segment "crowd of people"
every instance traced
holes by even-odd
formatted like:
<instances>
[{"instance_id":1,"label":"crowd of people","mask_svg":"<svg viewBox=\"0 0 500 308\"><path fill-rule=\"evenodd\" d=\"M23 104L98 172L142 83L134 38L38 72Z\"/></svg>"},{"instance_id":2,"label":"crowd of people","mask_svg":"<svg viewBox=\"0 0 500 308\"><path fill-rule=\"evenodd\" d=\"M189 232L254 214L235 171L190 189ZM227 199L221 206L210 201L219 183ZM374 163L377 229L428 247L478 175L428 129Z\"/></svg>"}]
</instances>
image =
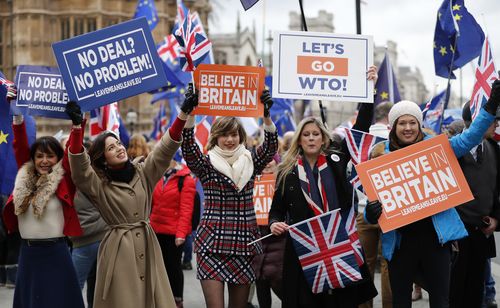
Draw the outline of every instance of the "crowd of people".
<instances>
[{"instance_id":1,"label":"crowd of people","mask_svg":"<svg viewBox=\"0 0 500 308\"><path fill-rule=\"evenodd\" d=\"M103 132L91 142L84 138L86 120L77 102L69 102L65 109L72 123L68 138L40 137L29 147L23 115L13 116L14 147L18 171L12 196L2 199L5 232L1 232L3 265L0 269L0 283L15 286L13 307L84 307L82 288L87 285L86 301L89 307L184 307L184 269L190 268L192 252L196 257L196 277L200 281L206 307L223 308L225 287L228 291L228 308L246 308L254 283L260 308L271 307L271 289L286 308L328 307L332 308L373 307L372 299L378 294L374 282L375 268L380 260L382 307L411 308L414 282L429 292L429 307L482 307L483 303L496 308L495 299L484 295L491 280L490 259L496 255L493 232L500 228L500 146L492 138L500 120L500 81L495 81L488 101L473 121L468 103L463 108L463 125L454 122L447 131L451 145L475 199L383 234L377 223L382 213L382 203L355 192L348 178L351 158L346 140L332 134L319 118L305 117L295 130L279 138L270 114L273 101L267 89L260 96L264 109L260 144L251 144L240 120L234 117L218 117L212 125L206 149L200 149L195 140L193 111L198 103L198 93L190 86L177 118L153 148L149 148L144 136L133 136L127 149L113 132ZM365 262L360 267L361 277L355 284L318 293L311 291L288 231L291 225L337 209L348 214L354 208L357 214L356 222ZM424 129L421 108L413 102L404 100L396 103L361 104L353 129L387 138L372 149L370 160L434 137ZM253 193L256 176L265 173L275 174L276 182L267 226L258 226L253 203ZM366 79L377 81L377 68L370 66ZM263 235L273 235L259 242Z\"/></svg>"}]
</instances>

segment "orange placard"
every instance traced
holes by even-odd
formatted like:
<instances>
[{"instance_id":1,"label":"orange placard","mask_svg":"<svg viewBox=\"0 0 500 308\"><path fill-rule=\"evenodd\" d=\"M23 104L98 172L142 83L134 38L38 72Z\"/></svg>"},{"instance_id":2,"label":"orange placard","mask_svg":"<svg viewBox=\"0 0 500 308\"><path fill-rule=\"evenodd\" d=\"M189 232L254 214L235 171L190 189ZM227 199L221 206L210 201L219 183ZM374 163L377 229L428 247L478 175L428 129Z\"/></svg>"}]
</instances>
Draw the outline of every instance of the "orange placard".
<instances>
[{"instance_id":1,"label":"orange placard","mask_svg":"<svg viewBox=\"0 0 500 308\"><path fill-rule=\"evenodd\" d=\"M382 204L383 212L379 220L379 224L383 232L389 231L451 208L473 199L472 194L448 140L444 134L430 139L357 165L356 169L369 200L379 200Z\"/></svg>"},{"instance_id":2,"label":"orange placard","mask_svg":"<svg viewBox=\"0 0 500 308\"><path fill-rule=\"evenodd\" d=\"M268 226L268 221L269 211L271 206L274 193L275 181L275 174L262 174L264 175L257 176L255 181L253 193L253 197L254 207L256 215L257 223L259 225Z\"/></svg>"},{"instance_id":3,"label":"orange placard","mask_svg":"<svg viewBox=\"0 0 500 308\"><path fill-rule=\"evenodd\" d=\"M263 67L219 65L211 64L200 64L194 74L195 85L199 94L199 104L192 114L199 114L217 116L263 117L263 106L260 102L260 97L264 88L265 80L265 70Z\"/></svg>"},{"instance_id":4,"label":"orange placard","mask_svg":"<svg viewBox=\"0 0 500 308\"><path fill-rule=\"evenodd\" d=\"M325 57L321 56L297 56L297 74L323 75L342 76L348 76L348 58Z\"/></svg>"}]
</instances>

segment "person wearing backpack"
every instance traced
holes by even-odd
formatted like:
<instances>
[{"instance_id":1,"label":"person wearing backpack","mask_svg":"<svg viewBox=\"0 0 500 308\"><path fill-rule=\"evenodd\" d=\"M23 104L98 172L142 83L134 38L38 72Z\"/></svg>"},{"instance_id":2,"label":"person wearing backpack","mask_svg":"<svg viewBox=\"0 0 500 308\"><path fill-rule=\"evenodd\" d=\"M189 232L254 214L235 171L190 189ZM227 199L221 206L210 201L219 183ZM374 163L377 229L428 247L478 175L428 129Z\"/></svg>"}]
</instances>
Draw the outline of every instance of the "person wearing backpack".
<instances>
[{"instance_id":1,"label":"person wearing backpack","mask_svg":"<svg viewBox=\"0 0 500 308\"><path fill-rule=\"evenodd\" d=\"M150 217L150 221L158 239L161 249L165 266L177 307L183 307L183 291L184 279L181 260L185 239L192 232L192 223L193 211L196 195L196 183L194 178L190 174L189 168L173 160L170 167L156 186L153 193L152 204L152 212Z\"/></svg>"}]
</instances>

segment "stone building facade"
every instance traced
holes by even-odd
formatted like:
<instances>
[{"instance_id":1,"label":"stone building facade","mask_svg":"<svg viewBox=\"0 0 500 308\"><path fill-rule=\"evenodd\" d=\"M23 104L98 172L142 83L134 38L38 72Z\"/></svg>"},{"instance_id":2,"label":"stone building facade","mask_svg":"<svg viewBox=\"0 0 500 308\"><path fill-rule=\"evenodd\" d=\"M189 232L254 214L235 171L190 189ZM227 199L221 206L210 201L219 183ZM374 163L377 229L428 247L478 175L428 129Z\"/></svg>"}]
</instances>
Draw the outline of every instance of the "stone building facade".
<instances>
[{"instance_id":1,"label":"stone building facade","mask_svg":"<svg viewBox=\"0 0 500 308\"><path fill-rule=\"evenodd\" d=\"M0 0L0 69L9 79L14 79L16 65L38 65L57 66L51 47L52 43L99 29L131 19L135 12L137 0ZM138 122L134 130L136 132L145 133L151 130L156 107L150 106L151 95L143 94L120 102L120 111L123 118L129 109L134 109L138 114ZM153 32L154 42L159 42L165 35L169 34L175 20L176 12L176 0L156 0L155 5L158 12L159 21ZM67 121L42 118L37 118L37 128L39 135L53 134L60 129L68 126ZM184 0L185 5L199 13L201 19L205 25L205 31L209 32L207 21L211 8L209 0Z\"/></svg>"}]
</instances>

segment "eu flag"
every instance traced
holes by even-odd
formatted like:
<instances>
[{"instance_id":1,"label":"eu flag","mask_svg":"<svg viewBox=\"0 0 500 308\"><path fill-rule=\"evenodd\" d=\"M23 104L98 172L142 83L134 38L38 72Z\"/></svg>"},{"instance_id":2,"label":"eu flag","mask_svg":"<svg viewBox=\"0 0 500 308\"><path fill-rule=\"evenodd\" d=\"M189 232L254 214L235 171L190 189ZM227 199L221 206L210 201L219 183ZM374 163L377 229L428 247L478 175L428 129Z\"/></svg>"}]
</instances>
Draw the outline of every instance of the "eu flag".
<instances>
[{"instance_id":1,"label":"eu flag","mask_svg":"<svg viewBox=\"0 0 500 308\"><path fill-rule=\"evenodd\" d=\"M393 103L398 103L401 99L393 69L392 65L389 58L387 52L380 66L378 73L378 79L375 85L376 92L374 104L378 104L385 101L389 101Z\"/></svg>"},{"instance_id":2,"label":"eu flag","mask_svg":"<svg viewBox=\"0 0 500 308\"><path fill-rule=\"evenodd\" d=\"M472 15L469 13L464 5L464 0L444 0L438 11L434 40L434 52L435 72L437 76L448 78L450 75L453 80L455 76L452 71L463 66L478 56L479 56L485 36L481 28L477 23Z\"/></svg>"},{"instance_id":3,"label":"eu flag","mask_svg":"<svg viewBox=\"0 0 500 308\"><path fill-rule=\"evenodd\" d=\"M0 194L4 195L8 195L12 192L17 171L17 165L14 154L13 146L13 140L14 138L11 125L12 125L12 118L9 114L10 105L6 98L7 92L7 88L3 86L0 86ZM31 144L35 137L35 126L33 118L29 116L25 116L26 128L29 143ZM0 77L4 79L4 75L0 71Z\"/></svg>"},{"instance_id":4,"label":"eu flag","mask_svg":"<svg viewBox=\"0 0 500 308\"><path fill-rule=\"evenodd\" d=\"M154 0L139 0L137 6L135 14L133 18L136 19L134 18L146 17L150 30L154 29L158 22L158 15L154 2Z\"/></svg>"}]
</instances>

